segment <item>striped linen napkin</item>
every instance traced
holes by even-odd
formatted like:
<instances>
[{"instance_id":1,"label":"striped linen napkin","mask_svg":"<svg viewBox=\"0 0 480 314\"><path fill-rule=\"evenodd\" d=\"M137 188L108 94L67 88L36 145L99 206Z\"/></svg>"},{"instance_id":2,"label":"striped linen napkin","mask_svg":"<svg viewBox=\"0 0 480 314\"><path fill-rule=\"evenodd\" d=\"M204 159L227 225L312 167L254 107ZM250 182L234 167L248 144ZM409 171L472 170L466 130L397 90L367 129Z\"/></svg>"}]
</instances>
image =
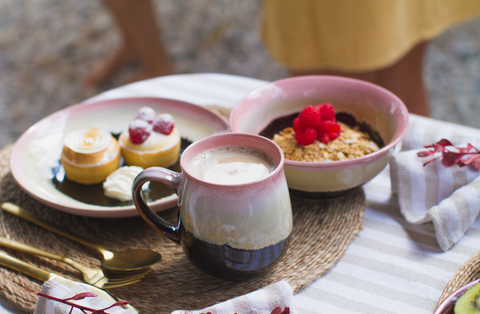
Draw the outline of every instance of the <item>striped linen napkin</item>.
<instances>
[{"instance_id":1,"label":"striped linen napkin","mask_svg":"<svg viewBox=\"0 0 480 314\"><path fill-rule=\"evenodd\" d=\"M184 310L177 310L171 313L174 314L204 314L208 313L215 314L244 314L248 313L265 314L270 314L275 310L274 314L286 313L297 314L293 296L293 288L285 281L279 281L264 288L236 298L220 303L213 305L201 310L186 311ZM289 310L285 311L286 307Z\"/></svg>"},{"instance_id":2,"label":"striped linen napkin","mask_svg":"<svg viewBox=\"0 0 480 314\"><path fill-rule=\"evenodd\" d=\"M469 166L460 168L457 164L450 167L443 166L440 159L430 163L424 167L423 165L429 158L421 158L417 156L417 152L424 150L423 146L435 143L444 138L456 146L465 148L468 142L480 149L480 130L435 120L411 114L408 132L402 142L402 151L394 155L390 163L390 174L392 182L392 191L398 195L399 203L401 212L407 221L414 224L425 224L426 228L431 230L432 222L436 237L441 249L445 251L451 248L464 235L476 218L480 210L480 171L476 170Z\"/></svg>"}]
</instances>

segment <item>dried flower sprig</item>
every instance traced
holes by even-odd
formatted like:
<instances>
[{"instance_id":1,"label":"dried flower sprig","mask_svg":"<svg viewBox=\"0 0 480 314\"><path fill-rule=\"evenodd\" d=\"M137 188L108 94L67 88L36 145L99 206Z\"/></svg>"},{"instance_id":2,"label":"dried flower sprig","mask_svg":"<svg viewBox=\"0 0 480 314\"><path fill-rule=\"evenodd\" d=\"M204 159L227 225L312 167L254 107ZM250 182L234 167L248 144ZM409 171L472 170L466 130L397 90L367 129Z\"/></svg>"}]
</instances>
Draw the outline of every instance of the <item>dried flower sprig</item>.
<instances>
[{"instance_id":1,"label":"dried flower sprig","mask_svg":"<svg viewBox=\"0 0 480 314\"><path fill-rule=\"evenodd\" d=\"M72 313L74 308L77 308L84 313L88 314L87 310L92 314L108 314L105 310L118 306L122 306L126 305L130 303L130 301L120 300L108 307L101 309L94 309L74 303L69 301L81 300L88 297L97 297L97 295L91 292L85 292L77 294L69 298L62 299L55 297L40 292L34 294L52 300L68 305L72 307L69 313Z\"/></svg>"},{"instance_id":2,"label":"dried flower sprig","mask_svg":"<svg viewBox=\"0 0 480 314\"><path fill-rule=\"evenodd\" d=\"M458 147L454 145L447 139L443 139L434 144L423 146L426 148L433 148L432 150L426 151L421 151L417 153L417 157L428 157L433 155L438 154L438 156L431 159L424 163L423 166L425 166L430 163L440 158L441 158L443 166L449 167L455 164L461 167L468 165L472 165L475 169L480 170L480 151L475 147L468 142L467 147ZM447 147L453 148L453 151L448 148Z\"/></svg>"},{"instance_id":3,"label":"dried flower sprig","mask_svg":"<svg viewBox=\"0 0 480 314\"><path fill-rule=\"evenodd\" d=\"M290 312L290 311L289 307L285 307L284 311L280 306L277 307L270 313L273 314L289 314Z\"/></svg>"}]
</instances>

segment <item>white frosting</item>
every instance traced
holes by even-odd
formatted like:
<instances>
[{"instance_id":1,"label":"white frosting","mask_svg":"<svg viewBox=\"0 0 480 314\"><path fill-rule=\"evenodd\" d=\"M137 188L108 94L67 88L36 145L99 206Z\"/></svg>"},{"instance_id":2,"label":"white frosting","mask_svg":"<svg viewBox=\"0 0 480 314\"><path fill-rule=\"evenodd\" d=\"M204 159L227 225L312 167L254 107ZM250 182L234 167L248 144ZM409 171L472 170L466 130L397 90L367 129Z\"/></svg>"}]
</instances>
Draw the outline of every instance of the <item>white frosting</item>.
<instances>
[{"instance_id":1,"label":"white frosting","mask_svg":"<svg viewBox=\"0 0 480 314\"><path fill-rule=\"evenodd\" d=\"M132 185L135 178L143 169L143 168L136 166L126 166L120 168L116 170L107 177L105 182L103 183L104 193L106 196L124 201L132 200Z\"/></svg>"},{"instance_id":2,"label":"white frosting","mask_svg":"<svg viewBox=\"0 0 480 314\"><path fill-rule=\"evenodd\" d=\"M77 153L87 154L91 154L100 152L108 148L111 142L112 138L111 134L105 131L99 129L89 128L83 128L69 133L65 139L64 144L73 151Z\"/></svg>"},{"instance_id":3,"label":"white frosting","mask_svg":"<svg viewBox=\"0 0 480 314\"><path fill-rule=\"evenodd\" d=\"M130 141L130 137L128 132L124 132L122 135L126 136L128 140L123 142L124 145L133 150L144 151L151 151L164 150L170 148L178 143L180 137L177 131L175 130L168 135L166 135L159 133L155 132L151 132L149 136L144 142L139 144L135 144Z\"/></svg>"}]
</instances>

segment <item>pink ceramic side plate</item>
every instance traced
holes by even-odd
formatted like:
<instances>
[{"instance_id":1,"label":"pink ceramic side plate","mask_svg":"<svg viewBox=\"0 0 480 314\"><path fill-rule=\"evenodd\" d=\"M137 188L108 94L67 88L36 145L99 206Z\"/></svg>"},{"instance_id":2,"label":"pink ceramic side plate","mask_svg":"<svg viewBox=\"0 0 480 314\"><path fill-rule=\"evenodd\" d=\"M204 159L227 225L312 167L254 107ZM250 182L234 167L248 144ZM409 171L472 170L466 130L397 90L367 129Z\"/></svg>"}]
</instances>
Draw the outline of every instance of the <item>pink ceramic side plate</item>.
<instances>
[{"instance_id":1,"label":"pink ceramic side plate","mask_svg":"<svg viewBox=\"0 0 480 314\"><path fill-rule=\"evenodd\" d=\"M48 206L70 213L84 216L97 217L125 217L139 215L133 204L120 204L112 203L100 205L87 199L81 201L59 185L56 180L60 157L64 139L67 134L74 130L86 127L96 127L117 135L127 129L130 122L135 116L138 109L143 106L150 106L158 113L169 113L174 117L176 125L184 142L193 142L210 135L229 131L227 120L220 115L204 107L171 99L147 97L141 98L125 98L77 104L59 111L41 120L24 133L17 142L14 147L11 159L11 171L18 184L30 195ZM158 211L172 207L177 204L177 196L170 191L157 199L153 198L149 205L153 210ZM87 186L88 191L79 195L93 194ZM75 186L69 190L79 190Z\"/></svg>"}]
</instances>

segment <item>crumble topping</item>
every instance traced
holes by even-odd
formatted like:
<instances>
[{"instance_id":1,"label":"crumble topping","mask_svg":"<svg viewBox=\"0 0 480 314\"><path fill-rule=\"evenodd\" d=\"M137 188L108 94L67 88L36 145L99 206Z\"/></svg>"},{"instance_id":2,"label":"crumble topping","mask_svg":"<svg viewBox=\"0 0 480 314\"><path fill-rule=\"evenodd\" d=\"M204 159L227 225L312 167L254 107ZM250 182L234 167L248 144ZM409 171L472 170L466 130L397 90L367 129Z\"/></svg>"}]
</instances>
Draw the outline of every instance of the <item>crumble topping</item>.
<instances>
[{"instance_id":1,"label":"crumble topping","mask_svg":"<svg viewBox=\"0 0 480 314\"><path fill-rule=\"evenodd\" d=\"M273 140L283 151L286 159L297 161L317 162L340 161L360 157L379 150L378 145L372 140L368 134L360 131L358 126L351 128L347 125L337 121L341 128L341 135L326 145L316 139L314 143L304 146L298 144L295 138L295 131L290 127L286 128L273 136Z\"/></svg>"}]
</instances>

